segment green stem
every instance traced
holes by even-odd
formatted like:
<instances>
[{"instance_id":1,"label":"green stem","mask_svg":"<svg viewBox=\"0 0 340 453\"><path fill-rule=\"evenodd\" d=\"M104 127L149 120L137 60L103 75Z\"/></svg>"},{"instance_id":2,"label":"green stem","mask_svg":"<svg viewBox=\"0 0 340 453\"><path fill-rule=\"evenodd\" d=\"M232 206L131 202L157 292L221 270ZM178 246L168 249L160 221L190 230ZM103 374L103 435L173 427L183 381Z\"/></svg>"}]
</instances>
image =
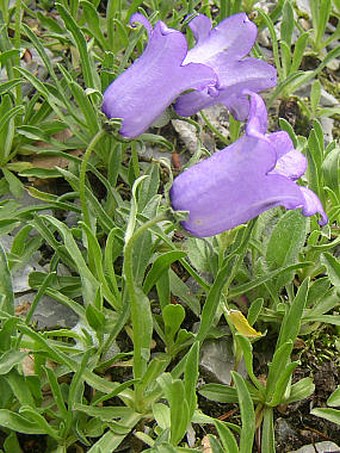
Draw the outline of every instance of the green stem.
<instances>
[{"instance_id":1,"label":"green stem","mask_svg":"<svg viewBox=\"0 0 340 453\"><path fill-rule=\"evenodd\" d=\"M83 157L80 169L79 182L79 195L84 219L84 223L91 229L91 224L89 212L86 200L86 177L87 165L89 161L91 155L96 146L106 133L104 130L100 130L92 139L87 148Z\"/></svg>"},{"instance_id":2,"label":"green stem","mask_svg":"<svg viewBox=\"0 0 340 453\"><path fill-rule=\"evenodd\" d=\"M205 114L201 111L200 114L202 117L207 126L220 140L220 141L226 145L229 145L230 143L228 139L212 124Z\"/></svg>"}]
</instances>

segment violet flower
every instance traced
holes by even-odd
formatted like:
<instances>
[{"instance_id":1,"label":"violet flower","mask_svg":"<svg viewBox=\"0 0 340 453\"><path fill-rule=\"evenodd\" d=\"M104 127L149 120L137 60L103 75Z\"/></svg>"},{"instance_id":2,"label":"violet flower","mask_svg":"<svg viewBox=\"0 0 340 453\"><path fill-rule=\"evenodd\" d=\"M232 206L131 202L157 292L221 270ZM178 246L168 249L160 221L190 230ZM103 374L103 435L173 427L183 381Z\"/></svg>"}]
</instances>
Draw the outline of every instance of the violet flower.
<instances>
[{"instance_id":1,"label":"violet flower","mask_svg":"<svg viewBox=\"0 0 340 453\"><path fill-rule=\"evenodd\" d=\"M257 28L248 18L245 12L228 17L211 30L211 20L202 14L197 16L188 24L198 42L187 54L183 64L194 63L202 63L212 68L218 76L218 84L214 90L208 89L201 91L193 91L180 96L175 105L176 112L182 116L190 116L205 108L219 103L225 105L238 120L245 120L248 114L249 106L248 97L241 93L246 89L253 92L259 92L272 87L276 85L276 71L274 67L263 61L251 57L243 58L249 53L253 46L257 35Z\"/></svg>"},{"instance_id":2,"label":"violet flower","mask_svg":"<svg viewBox=\"0 0 340 453\"><path fill-rule=\"evenodd\" d=\"M327 217L317 196L307 188L297 185L295 181L306 171L306 159L299 151L295 150L287 133L283 131L267 134L267 112L262 98L255 93L243 93L250 98L250 110L245 135L229 146L185 171L175 179L170 194L172 205L175 210L189 211L188 219L182 223L183 227L192 234L199 237L211 236L233 228L254 218L263 212L277 206L282 206L288 209L301 209L303 215L308 216L321 213L320 225L327 223Z\"/></svg>"},{"instance_id":3,"label":"violet flower","mask_svg":"<svg viewBox=\"0 0 340 453\"><path fill-rule=\"evenodd\" d=\"M217 77L213 69L198 62L183 63L187 53L187 44L185 36L180 32L167 27L162 21L158 21L153 29L148 20L142 15L137 13L132 16L131 23L139 22L144 25L148 33L149 41L143 54L131 66L109 85L104 94L102 109L108 118L122 118L120 133L125 137L132 138L136 137L145 131L180 94L190 89L200 90L206 88L209 92L209 87L216 85Z\"/></svg>"}]
</instances>

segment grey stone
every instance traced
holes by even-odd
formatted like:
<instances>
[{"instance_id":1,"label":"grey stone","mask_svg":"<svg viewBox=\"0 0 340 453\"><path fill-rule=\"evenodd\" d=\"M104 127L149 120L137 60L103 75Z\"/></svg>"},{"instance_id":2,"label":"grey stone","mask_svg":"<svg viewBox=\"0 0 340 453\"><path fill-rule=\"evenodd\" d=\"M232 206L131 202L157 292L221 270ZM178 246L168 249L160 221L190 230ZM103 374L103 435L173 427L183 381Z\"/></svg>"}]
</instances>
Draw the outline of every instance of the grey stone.
<instances>
[{"instance_id":1,"label":"grey stone","mask_svg":"<svg viewBox=\"0 0 340 453\"><path fill-rule=\"evenodd\" d=\"M323 117L319 119L321 120L320 121L322 128L324 136L325 143L330 143L332 140L333 142L333 133L334 123L334 119L329 117Z\"/></svg>"},{"instance_id":2,"label":"grey stone","mask_svg":"<svg viewBox=\"0 0 340 453\"><path fill-rule=\"evenodd\" d=\"M296 0L296 4L298 8L306 13L310 16L311 15L311 11L310 7L309 0Z\"/></svg>"},{"instance_id":3,"label":"grey stone","mask_svg":"<svg viewBox=\"0 0 340 453\"><path fill-rule=\"evenodd\" d=\"M325 107L334 107L339 106L339 102L333 95L329 93L323 88L321 88L320 105L320 106ZM297 90L296 93L299 96L305 98L309 98L310 96L312 82L310 81Z\"/></svg>"},{"instance_id":4,"label":"grey stone","mask_svg":"<svg viewBox=\"0 0 340 453\"><path fill-rule=\"evenodd\" d=\"M320 104L325 107L330 107L339 106L339 101L336 97L329 93L323 88L321 90L321 95Z\"/></svg>"},{"instance_id":5,"label":"grey stone","mask_svg":"<svg viewBox=\"0 0 340 453\"><path fill-rule=\"evenodd\" d=\"M223 135L227 138L229 135L229 113L225 106L221 104L217 104L204 110L204 113L207 119L212 125L217 130ZM199 121L203 126L205 124L204 120L200 118Z\"/></svg>"},{"instance_id":6,"label":"grey stone","mask_svg":"<svg viewBox=\"0 0 340 453\"><path fill-rule=\"evenodd\" d=\"M331 70L335 72L339 69L340 65L340 59L338 58L334 58L328 63L327 63L326 67Z\"/></svg>"},{"instance_id":7,"label":"grey stone","mask_svg":"<svg viewBox=\"0 0 340 453\"><path fill-rule=\"evenodd\" d=\"M264 11L268 14L277 6L277 2L268 0L260 0L256 2L256 8L258 8Z\"/></svg>"},{"instance_id":8,"label":"grey stone","mask_svg":"<svg viewBox=\"0 0 340 453\"><path fill-rule=\"evenodd\" d=\"M296 432L284 418L279 417L275 422L275 436L277 447L277 451L282 451L281 449L285 446L294 444L295 440L300 437Z\"/></svg>"},{"instance_id":9,"label":"grey stone","mask_svg":"<svg viewBox=\"0 0 340 453\"><path fill-rule=\"evenodd\" d=\"M32 290L28 281L30 273L34 271L44 271L43 267L39 263L41 256L40 251L32 254L30 258L30 262L23 265L15 265L11 272L12 280L12 286L14 294ZM2 246L7 253L10 252L13 242L14 237L10 234L5 234L1 236L0 242Z\"/></svg>"},{"instance_id":10,"label":"grey stone","mask_svg":"<svg viewBox=\"0 0 340 453\"><path fill-rule=\"evenodd\" d=\"M143 160L143 158L148 160L148 159L152 160L153 159L167 159L170 163L171 161L171 154L172 153L167 150L165 151L161 151L159 146L154 146L147 145L140 147L138 150L138 154Z\"/></svg>"},{"instance_id":11,"label":"grey stone","mask_svg":"<svg viewBox=\"0 0 340 453\"><path fill-rule=\"evenodd\" d=\"M334 120L333 118L324 116L324 117L319 118L320 123L321 123L324 134L325 142L328 143L333 140L333 136ZM339 107L339 103L337 99L333 95L329 93L323 88L321 90L320 103L320 107L327 108L335 107ZM305 85L297 90L296 94L303 98L310 98L311 82Z\"/></svg>"},{"instance_id":12,"label":"grey stone","mask_svg":"<svg viewBox=\"0 0 340 453\"><path fill-rule=\"evenodd\" d=\"M78 322L78 316L69 308L61 304L48 296L43 296L39 302L34 313L31 321L38 330L47 329L62 328L66 327L71 328ZM15 298L16 311L24 317L26 314L36 295L36 292L30 292Z\"/></svg>"},{"instance_id":13,"label":"grey stone","mask_svg":"<svg viewBox=\"0 0 340 453\"><path fill-rule=\"evenodd\" d=\"M312 444L306 445L297 450L289 452L290 453L335 453L340 452L340 447L336 444L334 442L328 441L322 441L324 442L319 442L315 444Z\"/></svg>"},{"instance_id":14,"label":"grey stone","mask_svg":"<svg viewBox=\"0 0 340 453\"><path fill-rule=\"evenodd\" d=\"M5 234L1 236L0 241L1 245L5 251L5 252L9 252L12 246L13 240L13 236L12 236L9 234Z\"/></svg>"},{"instance_id":15,"label":"grey stone","mask_svg":"<svg viewBox=\"0 0 340 453\"><path fill-rule=\"evenodd\" d=\"M183 142L190 153L193 154L196 152L199 146L198 132L195 126L183 120L176 119L171 121L174 128Z\"/></svg>"},{"instance_id":16,"label":"grey stone","mask_svg":"<svg viewBox=\"0 0 340 453\"><path fill-rule=\"evenodd\" d=\"M32 256L31 263L27 263L24 267L19 269L12 273L12 285L14 293L20 293L31 290L29 283L29 276L32 272L37 271L43 271L43 269L36 260L36 256L40 258L40 253L37 253Z\"/></svg>"},{"instance_id":17,"label":"grey stone","mask_svg":"<svg viewBox=\"0 0 340 453\"><path fill-rule=\"evenodd\" d=\"M83 322L80 318L73 326L71 330L77 334L77 338L75 340L76 348L80 350L86 350L89 346L89 338L91 338L92 345L99 348L99 341L95 330L91 328L88 324ZM102 360L109 360L121 352L121 351L116 341L113 342L108 350L105 354ZM108 338L110 334L104 334L104 343ZM85 337L84 333L85 331L88 337Z\"/></svg>"},{"instance_id":18,"label":"grey stone","mask_svg":"<svg viewBox=\"0 0 340 453\"><path fill-rule=\"evenodd\" d=\"M221 339L209 340L204 343L201 352L200 366L203 372L211 376L213 379L225 384L229 385L231 381L231 371L234 370L234 364L235 358L233 352L232 336L225 336ZM246 375L246 369L243 361L242 360L237 371L244 376Z\"/></svg>"}]
</instances>

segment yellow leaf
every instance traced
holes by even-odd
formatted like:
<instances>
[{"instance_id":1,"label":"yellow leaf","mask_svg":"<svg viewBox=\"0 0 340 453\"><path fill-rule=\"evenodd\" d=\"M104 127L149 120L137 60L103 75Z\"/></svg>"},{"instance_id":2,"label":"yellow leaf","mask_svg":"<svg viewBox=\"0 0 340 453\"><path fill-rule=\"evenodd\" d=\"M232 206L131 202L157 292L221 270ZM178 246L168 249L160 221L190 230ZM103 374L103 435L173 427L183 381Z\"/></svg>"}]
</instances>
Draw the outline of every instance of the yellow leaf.
<instances>
[{"instance_id":1,"label":"yellow leaf","mask_svg":"<svg viewBox=\"0 0 340 453\"><path fill-rule=\"evenodd\" d=\"M251 338L259 337L262 336L262 333L257 331L250 325L248 321L245 317L240 311L236 310L228 310L227 315L229 319L232 323L238 332L246 337Z\"/></svg>"}]
</instances>

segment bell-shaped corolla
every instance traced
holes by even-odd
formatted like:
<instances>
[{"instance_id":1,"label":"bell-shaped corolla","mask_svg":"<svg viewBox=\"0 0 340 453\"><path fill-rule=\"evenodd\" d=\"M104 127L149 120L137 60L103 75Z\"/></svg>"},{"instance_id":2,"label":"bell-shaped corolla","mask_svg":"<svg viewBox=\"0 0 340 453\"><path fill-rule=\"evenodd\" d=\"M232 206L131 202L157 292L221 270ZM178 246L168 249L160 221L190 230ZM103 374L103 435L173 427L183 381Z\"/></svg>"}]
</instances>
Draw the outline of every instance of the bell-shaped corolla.
<instances>
[{"instance_id":1,"label":"bell-shaped corolla","mask_svg":"<svg viewBox=\"0 0 340 453\"><path fill-rule=\"evenodd\" d=\"M146 27L149 38L147 46L143 53L131 66L109 85L104 94L102 109L108 118L118 118L122 119L120 134L127 138L135 138L141 134L157 120L168 106L173 103L180 94L191 89L200 90L215 86L217 82L217 77L213 69L199 62L184 62L187 55L187 42L185 36L180 32L167 27L162 21L158 21L153 29L147 19L142 15L138 13L132 16L131 23L139 22Z\"/></svg>"},{"instance_id":2,"label":"bell-shaped corolla","mask_svg":"<svg viewBox=\"0 0 340 453\"><path fill-rule=\"evenodd\" d=\"M182 222L183 227L194 236L201 237L211 236L233 228L250 220L273 207L281 206L287 209L301 209L303 215L311 216L317 213L321 214L320 225L327 223L327 218L320 201L315 193L305 187L300 186L295 182L306 172L307 162L303 154L296 150L287 133L283 131L267 134L267 113L265 105L261 97L254 93L244 92L243 95L248 97L250 104L249 115L244 136L229 146L190 168L175 178L170 193L172 207L177 211L188 211L188 219Z\"/></svg>"}]
</instances>

